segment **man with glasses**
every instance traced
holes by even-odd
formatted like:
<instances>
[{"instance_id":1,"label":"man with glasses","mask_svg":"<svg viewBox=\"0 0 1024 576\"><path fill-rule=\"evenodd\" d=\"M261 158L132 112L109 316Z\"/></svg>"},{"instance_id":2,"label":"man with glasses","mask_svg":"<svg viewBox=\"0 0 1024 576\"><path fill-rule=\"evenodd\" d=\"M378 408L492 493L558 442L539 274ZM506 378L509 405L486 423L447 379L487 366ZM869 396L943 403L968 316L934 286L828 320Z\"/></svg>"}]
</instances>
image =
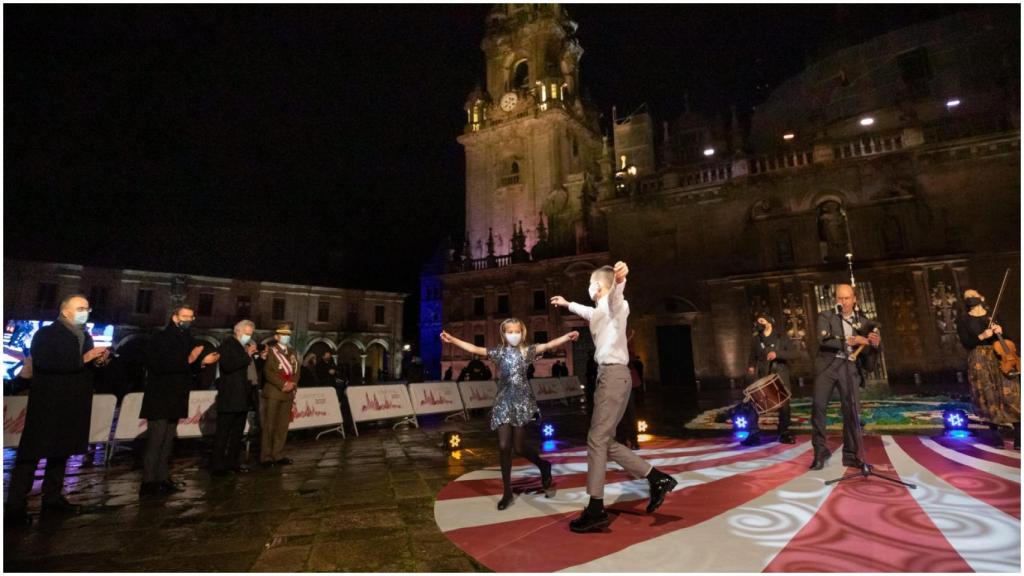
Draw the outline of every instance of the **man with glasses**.
<instances>
[{"instance_id":1,"label":"man with glasses","mask_svg":"<svg viewBox=\"0 0 1024 576\"><path fill-rule=\"evenodd\" d=\"M5 526L30 525L31 519L27 512L27 500L40 459L45 458L47 462L42 489L42 512L56 514L78 513L80 507L71 503L61 494L67 461L71 455L84 453L88 447L93 393L91 367L104 365L109 357L108 348L95 348L91 337L85 329L90 311L88 300L79 294L62 300L57 321L40 329L34 336L31 347L34 374L29 396L24 433L18 448L15 466L12 472L8 500L5 507Z\"/></svg>"}]
</instances>

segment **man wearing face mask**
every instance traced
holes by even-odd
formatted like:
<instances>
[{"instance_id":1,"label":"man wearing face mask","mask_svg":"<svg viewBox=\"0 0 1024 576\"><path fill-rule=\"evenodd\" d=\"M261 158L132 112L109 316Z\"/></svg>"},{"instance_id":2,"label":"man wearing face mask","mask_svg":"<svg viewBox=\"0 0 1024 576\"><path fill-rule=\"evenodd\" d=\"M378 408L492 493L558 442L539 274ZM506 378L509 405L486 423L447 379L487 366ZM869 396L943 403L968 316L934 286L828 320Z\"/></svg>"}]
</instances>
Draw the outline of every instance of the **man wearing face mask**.
<instances>
[{"instance_id":1,"label":"man wearing face mask","mask_svg":"<svg viewBox=\"0 0 1024 576\"><path fill-rule=\"evenodd\" d=\"M32 523L27 511L27 500L40 459L45 458L47 462L42 489L42 513L77 513L80 509L61 495L66 465L70 455L84 453L88 446L92 400L92 376L90 368L104 364L109 357L107 348L94 348L92 337L84 330L90 310L88 300L79 294L63 299L57 321L38 330L31 343L31 357L33 361L33 378L30 390L24 431L18 449L4 512L6 526L23 526Z\"/></svg>"},{"instance_id":2,"label":"man wearing face mask","mask_svg":"<svg viewBox=\"0 0 1024 576\"><path fill-rule=\"evenodd\" d=\"M747 373L756 378L762 378L770 374L777 374L787 391L791 391L789 361L797 357L798 351L792 340L774 330L774 319L767 315L759 315L756 320L755 331L751 343L751 350ZM778 409L778 431L780 443L794 444L795 440L789 430L791 419L790 404L788 400ZM757 424L756 411L751 418L750 435L743 441L744 445L751 446L760 444L760 430Z\"/></svg>"},{"instance_id":3,"label":"man wearing face mask","mask_svg":"<svg viewBox=\"0 0 1024 576\"><path fill-rule=\"evenodd\" d=\"M234 326L233 337L225 339L218 351L220 376L216 381L217 394L216 398L217 420L211 465L211 473L216 476L222 476L231 472L242 473L249 470L238 462L249 402L249 396L251 388L259 382L253 357L257 352L256 345L252 340L254 329L254 323L248 320L242 320Z\"/></svg>"},{"instance_id":4,"label":"man wearing face mask","mask_svg":"<svg viewBox=\"0 0 1024 576\"><path fill-rule=\"evenodd\" d=\"M170 479L169 466L178 420L188 416L189 394L193 380L203 367L217 362L220 356L215 352L203 355L204 347L193 342L190 329L195 317L193 309L187 306L179 306L173 310L167 326L152 336L145 352L148 375L140 415L147 420L147 438L144 460L144 469L140 495L165 494L180 491L179 487Z\"/></svg>"},{"instance_id":5,"label":"man wearing face mask","mask_svg":"<svg viewBox=\"0 0 1024 576\"><path fill-rule=\"evenodd\" d=\"M300 377L300 367L296 352L290 345L292 331L288 325L280 325L275 332L276 341L268 345L269 352L264 367L266 382L262 390L261 419L262 427L260 460L263 467L292 464L292 460L281 455L287 436L291 415L291 409Z\"/></svg>"}]
</instances>

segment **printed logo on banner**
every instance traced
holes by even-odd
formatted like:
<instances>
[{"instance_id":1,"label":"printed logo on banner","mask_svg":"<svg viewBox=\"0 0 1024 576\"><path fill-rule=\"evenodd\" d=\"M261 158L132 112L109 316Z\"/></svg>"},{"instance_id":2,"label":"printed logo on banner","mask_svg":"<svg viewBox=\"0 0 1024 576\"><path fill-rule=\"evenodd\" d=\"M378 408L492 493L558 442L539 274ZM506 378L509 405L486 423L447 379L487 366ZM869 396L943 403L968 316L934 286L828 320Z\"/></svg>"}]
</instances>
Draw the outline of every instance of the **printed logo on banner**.
<instances>
[{"instance_id":1,"label":"printed logo on banner","mask_svg":"<svg viewBox=\"0 0 1024 576\"><path fill-rule=\"evenodd\" d=\"M4 447L17 447L24 429L27 412L27 406L28 400L27 396L4 396Z\"/></svg>"},{"instance_id":2,"label":"printed logo on banner","mask_svg":"<svg viewBox=\"0 0 1024 576\"><path fill-rule=\"evenodd\" d=\"M321 426L334 426L342 423L342 417L337 395L335 388L325 387L318 387L314 388L299 388L292 406L290 429L296 429Z\"/></svg>"},{"instance_id":3,"label":"printed logo on banner","mask_svg":"<svg viewBox=\"0 0 1024 576\"><path fill-rule=\"evenodd\" d=\"M537 400L550 400L562 398L565 394L561 385L557 378L544 378L542 379L533 379L531 383Z\"/></svg>"},{"instance_id":4,"label":"printed logo on banner","mask_svg":"<svg viewBox=\"0 0 1024 576\"><path fill-rule=\"evenodd\" d=\"M470 409L485 408L493 406L497 390L497 384L493 381L464 381L457 384L459 388L465 407Z\"/></svg>"},{"instance_id":5,"label":"printed logo on banner","mask_svg":"<svg viewBox=\"0 0 1024 576\"><path fill-rule=\"evenodd\" d=\"M409 391L414 403L415 413L420 414L428 414L460 411L463 407L457 383L448 381L434 382L414 383L409 385Z\"/></svg>"},{"instance_id":6,"label":"printed logo on banner","mask_svg":"<svg viewBox=\"0 0 1024 576\"><path fill-rule=\"evenodd\" d=\"M350 386L346 391L350 404L353 409L353 419L357 421L380 420L396 417L408 416L413 414L409 397L409 392L405 385L380 385L376 386Z\"/></svg>"}]
</instances>

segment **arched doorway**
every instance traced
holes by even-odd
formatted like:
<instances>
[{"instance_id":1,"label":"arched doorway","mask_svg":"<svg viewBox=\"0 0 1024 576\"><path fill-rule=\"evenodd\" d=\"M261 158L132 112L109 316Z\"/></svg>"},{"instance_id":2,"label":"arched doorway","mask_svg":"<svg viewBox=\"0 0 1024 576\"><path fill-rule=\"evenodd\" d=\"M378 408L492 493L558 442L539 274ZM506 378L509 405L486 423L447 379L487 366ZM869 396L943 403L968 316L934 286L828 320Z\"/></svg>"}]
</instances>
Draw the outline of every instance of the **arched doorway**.
<instances>
[{"instance_id":1,"label":"arched doorway","mask_svg":"<svg viewBox=\"0 0 1024 576\"><path fill-rule=\"evenodd\" d=\"M338 360L338 372L341 379L345 380L351 385L363 384L362 371L362 356L364 353L362 343L357 340L346 340L341 343L337 349Z\"/></svg>"},{"instance_id":2,"label":"arched doorway","mask_svg":"<svg viewBox=\"0 0 1024 576\"><path fill-rule=\"evenodd\" d=\"M366 378L368 382L377 382L388 378L387 370L388 348L386 342L379 340L374 340L369 343L366 350Z\"/></svg>"}]
</instances>

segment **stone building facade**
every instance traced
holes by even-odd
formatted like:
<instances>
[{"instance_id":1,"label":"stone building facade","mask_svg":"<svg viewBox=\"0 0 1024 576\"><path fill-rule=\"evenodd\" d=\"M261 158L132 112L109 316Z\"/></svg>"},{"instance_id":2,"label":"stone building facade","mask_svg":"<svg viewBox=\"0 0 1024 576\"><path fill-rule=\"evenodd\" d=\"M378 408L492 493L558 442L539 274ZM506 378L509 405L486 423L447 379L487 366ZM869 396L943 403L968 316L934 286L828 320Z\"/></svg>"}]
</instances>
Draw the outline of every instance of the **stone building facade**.
<instances>
[{"instance_id":1,"label":"stone building facade","mask_svg":"<svg viewBox=\"0 0 1024 576\"><path fill-rule=\"evenodd\" d=\"M456 248L423 275L421 330L426 337L443 327L464 338L492 345L498 342L497 325L506 316L522 317L535 332L552 337L579 325L578 318L539 304L556 293L582 302L590 270L621 259L630 263L632 277L627 289L636 349L646 366L647 379L696 392L698 380L710 385L744 379L754 314L767 311L806 352L794 376L810 379L816 314L833 305L832 285L850 280L848 253L864 309L880 321L885 342L884 362L875 379L896 384L954 382L966 358L955 337L957 308L964 288L976 287L994 301L1004 270L1012 269L1000 316L1008 332L1020 334L1020 60L1018 26L997 9L983 8L894 31L826 57L780 85L755 112L746 131L734 117L728 128L692 112L661 124L660 139L648 113L615 120L613 145L589 133L578 165L563 163L562 148L512 137L517 131L556 125L572 112L540 108L535 89L531 104L499 122L492 104L469 106L466 133L459 139L467 148L467 245ZM565 46L575 27L560 8L504 4L493 12L483 50L489 56L487 94L476 92L470 103L493 101L515 70L515 57L491 62L490 46L505 46L509 37L522 44L537 30L561 27ZM486 146L488 162L513 148L536 165L573 166L570 170L546 171L523 203L512 202L498 172L478 171L476 146ZM423 351L427 365L468 360L437 346L431 355L425 340ZM482 233L514 229L516 245L500 250ZM566 351L571 369L585 366L586 342ZM548 222L572 222L553 243ZM519 231L518 220L540 208L536 223ZM565 191L567 202L533 202L537 198L559 198Z\"/></svg>"},{"instance_id":2,"label":"stone building facade","mask_svg":"<svg viewBox=\"0 0 1024 576\"><path fill-rule=\"evenodd\" d=\"M215 346L231 335L233 326L241 319L251 319L256 325L255 340L264 342L272 338L275 327L285 322L292 327L294 346L303 354L331 350L337 353L341 371L353 382L375 381L382 375L398 377L402 364L402 329L405 294L193 275L4 259L4 321L15 319L53 319L58 313L59 302L68 295L81 292L88 298L93 309L91 321L115 325L115 349L119 352L138 346L147 334L167 324L172 307L185 303L196 311L193 334Z\"/></svg>"}]
</instances>

